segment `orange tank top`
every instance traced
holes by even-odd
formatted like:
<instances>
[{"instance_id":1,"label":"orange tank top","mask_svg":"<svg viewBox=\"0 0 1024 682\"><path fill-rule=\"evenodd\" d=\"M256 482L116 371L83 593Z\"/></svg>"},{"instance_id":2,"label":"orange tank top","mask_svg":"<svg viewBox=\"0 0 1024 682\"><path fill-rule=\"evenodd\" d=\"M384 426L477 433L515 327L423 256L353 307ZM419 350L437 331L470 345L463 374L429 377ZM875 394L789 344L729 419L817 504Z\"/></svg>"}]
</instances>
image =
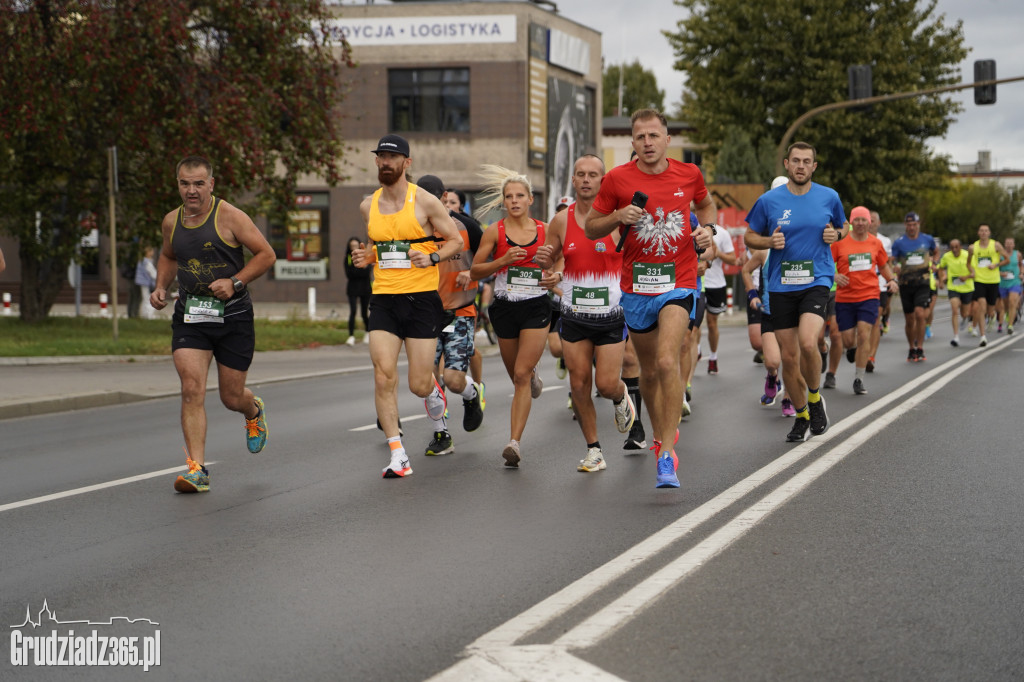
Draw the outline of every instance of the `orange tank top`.
<instances>
[{"instance_id":1,"label":"orange tank top","mask_svg":"<svg viewBox=\"0 0 1024 682\"><path fill-rule=\"evenodd\" d=\"M438 267L416 268L409 259L410 251L418 251L428 254L438 251L433 236L427 236L415 215L415 201L417 186L409 182L405 203L399 212L388 214L380 213L378 204L382 189L377 190L372 196L368 224L368 237L373 241L376 257L372 290L374 294L394 294L437 291L439 283Z\"/></svg>"}]
</instances>

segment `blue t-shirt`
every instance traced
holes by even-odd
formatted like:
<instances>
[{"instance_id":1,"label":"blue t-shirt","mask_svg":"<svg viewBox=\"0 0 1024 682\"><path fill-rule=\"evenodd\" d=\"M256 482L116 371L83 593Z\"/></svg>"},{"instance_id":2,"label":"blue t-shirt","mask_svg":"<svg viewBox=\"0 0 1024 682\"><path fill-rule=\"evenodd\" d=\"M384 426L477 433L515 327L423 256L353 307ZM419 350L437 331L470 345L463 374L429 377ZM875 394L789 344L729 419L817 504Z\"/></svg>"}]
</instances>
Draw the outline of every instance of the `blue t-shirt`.
<instances>
[{"instance_id":1,"label":"blue t-shirt","mask_svg":"<svg viewBox=\"0 0 1024 682\"><path fill-rule=\"evenodd\" d=\"M933 237L924 233L919 233L915 239L911 239L905 234L897 238L892 245L892 258L898 261L907 256L915 261L902 264L905 266L927 266L931 255L937 247ZM915 257L919 257L924 262L918 262Z\"/></svg>"},{"instance_id":2,"label":"blue t-shirt","mask_svg":"<svg viewBox=\"0 0 1024 682\"><path fill-rule=\"evenodd\" d=\"M773 252L764 269L766 280L765 291L781 293L801 291L813 286L831 287L834 281L835 266L830 247L822 240L822 232L828 223L840 231L846 222L846 217L838 194L833 189L811 182L809 191L802 195L793 195L785 184L763 194L748 213L746 221L754 233L769 237L779 226L786 239L785 248Z\"/></svg>"}]
</instances>

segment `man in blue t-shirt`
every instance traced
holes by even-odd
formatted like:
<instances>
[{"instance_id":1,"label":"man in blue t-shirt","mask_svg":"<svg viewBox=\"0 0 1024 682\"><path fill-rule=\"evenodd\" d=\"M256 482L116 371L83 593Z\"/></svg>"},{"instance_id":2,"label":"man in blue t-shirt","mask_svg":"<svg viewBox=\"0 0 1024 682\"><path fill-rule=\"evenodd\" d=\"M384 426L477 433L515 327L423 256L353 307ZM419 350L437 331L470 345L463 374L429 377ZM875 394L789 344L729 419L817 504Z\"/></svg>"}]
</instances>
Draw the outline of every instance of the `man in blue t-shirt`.
<instances>
[{"instance_id":1,"label":"man in blue t-shirt","mask_svg":"<svg viewBox=\"0 0 1024 682\"><path fill-rule=\"evenodd\" d=\"M896 239L892 245L892 260L896 263L895 268L898 278L900 296L905 319L905 333L909 345L908 362L920 362L926 360L923 349L923 343L932 294L930 284L931 274L930 267L932 262L937 256L937 247L933 237L920 231L920 218L916 212L910 212L905 215L905 234Z\"/></svg>"},{"instance_id":2,"label":"man in blue t-shirt","mask_svg":"<svg viewBox=\"0 0 1024 682\"><path fill-rule=\"evenodd\" d=\"M845 235L846 219L839 195L832 189L810 181L817 164L815 148L806 142L797 142L790 146L784 162L789 182L761 195L747 216L748 228L744 240L749 248L774 250L764 270L765 290L771 294L772 320L782 356L783 381L797 410L796 420L786 440L790 442L805 441L809 435L824 434L829 425L824 401L819 393L821 364L817 342L823 327L835 270L830 244ZM800 407L806 391L807 401Z\"/></svg>"}]
</instances>

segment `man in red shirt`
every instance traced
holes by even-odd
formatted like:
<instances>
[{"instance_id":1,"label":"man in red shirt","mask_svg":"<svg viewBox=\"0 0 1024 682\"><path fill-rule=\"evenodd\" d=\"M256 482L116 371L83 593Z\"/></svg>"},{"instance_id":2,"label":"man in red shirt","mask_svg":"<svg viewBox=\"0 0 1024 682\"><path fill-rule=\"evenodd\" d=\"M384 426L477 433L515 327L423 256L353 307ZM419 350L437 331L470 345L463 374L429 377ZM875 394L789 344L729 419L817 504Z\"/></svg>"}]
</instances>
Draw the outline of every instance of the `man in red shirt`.
<instances>
[{"instance_id":1,"label":"man in red shirt","mask_svg":"<svg viewBox=\"0 0 1024 682\"><path fill-rule=\"evenodd\" d=\"M632 115L632 144L637 159L612 169L605 176L583 227L587 237L593 241L614 233L621 234L622 253L621 300L628 332L633 341L641 365L640 388L652 422L658 459L657 488L678 488L678 459L673 449L685 393L680 372L680 359L686 333L698 300L696 248L710 249L717 210L697 166L667 158L669 138L665 117L653 109L641 109ZM692 201L701 226L691 230L689 217ZM639 191L647 197L634 195Z\"/></svg>"},{"instance_id":2,"label":"man in red shirt","mask_svg":"<svg viewBox=\"0 0 1024 682\"><path fill-rule=\"evenodd\" d=\"M879 312L879 291L876 267L885 279L890 293L896 293L897 283L887 263L888 259L881 241L869 232L871 217L867 207L859 206L851 211L852 230L847 237L831 244L831 251L837 267L836 282L836 318L848 360L855 361L856 367L853 391L858 395L868 393L863 383L867 361L871 351L871 334Z\"/></svg>"}]
</instances>

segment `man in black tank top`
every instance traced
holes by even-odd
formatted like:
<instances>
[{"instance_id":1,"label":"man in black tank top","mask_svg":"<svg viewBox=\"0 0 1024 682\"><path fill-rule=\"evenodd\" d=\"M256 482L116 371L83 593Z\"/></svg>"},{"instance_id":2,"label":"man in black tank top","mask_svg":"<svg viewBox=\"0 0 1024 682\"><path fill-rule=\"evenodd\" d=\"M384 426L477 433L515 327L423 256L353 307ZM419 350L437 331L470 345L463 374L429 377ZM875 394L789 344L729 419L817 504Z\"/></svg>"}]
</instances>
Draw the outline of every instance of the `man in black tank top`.
<instances>
[{"instance_id":1,"label":"man in black tank top","mask_svg":"<svg viewBox=\"0 0 1024 682\"><path fill-rule=\"evenodd\" d=\"M271 268L276 259L274 251L246 213L213 195L214 180L211 163L202 157L190 156L177 164L177 185L184 205L166 215L162 222L163 246L158 260L156 284L148 302L159 311L169 303L167 288L177 279L180 290L172 319L172 357L182 385L181 419L189 471L175 479L174 488L181 493L209 491L209 473L205 466L206 415L204 402L210 363L216 357L221 400L228 409L244 414L249 452L260 453L267 441L267 423L263 401L244 385L255 347L252 301L246 286ZM246 264L243 246L254 255Z\"/></svg>"}]
</instances>

